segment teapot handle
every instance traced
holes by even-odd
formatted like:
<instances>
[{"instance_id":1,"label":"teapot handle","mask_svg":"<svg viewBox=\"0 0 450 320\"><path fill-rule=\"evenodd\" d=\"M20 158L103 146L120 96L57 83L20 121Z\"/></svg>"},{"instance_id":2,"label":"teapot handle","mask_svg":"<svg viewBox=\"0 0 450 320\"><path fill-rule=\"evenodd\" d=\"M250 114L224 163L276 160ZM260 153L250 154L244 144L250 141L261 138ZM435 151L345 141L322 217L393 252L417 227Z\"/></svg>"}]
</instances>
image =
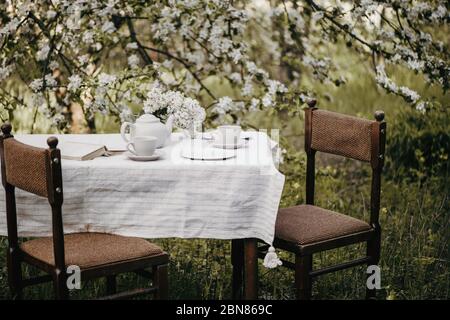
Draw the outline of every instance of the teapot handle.
<instances>
[{"instance_id":1,"label":"teapot handle","mask_svg":"<svg viewBox=\"0 0 450 320\"><path fill-rule=\"evenodd\" d=\"M134 124L127 122L123 122L121 126L120 133L122 138L125 142L130 143L131 141L130 142L131 136L131 132L130 135L130 139L127 138L126 133L127 127L131 126Z\"/></svg>"}]
</instances>

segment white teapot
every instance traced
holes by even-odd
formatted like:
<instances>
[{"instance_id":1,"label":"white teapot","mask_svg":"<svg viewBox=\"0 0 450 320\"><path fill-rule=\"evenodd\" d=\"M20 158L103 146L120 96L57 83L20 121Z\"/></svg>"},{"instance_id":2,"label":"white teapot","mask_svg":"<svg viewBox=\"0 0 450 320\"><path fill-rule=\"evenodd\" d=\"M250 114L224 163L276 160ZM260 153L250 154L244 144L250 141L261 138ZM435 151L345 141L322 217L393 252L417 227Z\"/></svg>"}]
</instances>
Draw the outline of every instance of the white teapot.
<instances>
[{"instance_id":1,"label":"white teapot","mask_svg":"<svg viewBox=\"0 0 450 320\"><path fill-rule=\"evenodd\" d=\"M120 132L122 137L127 143L133 141L134 137L139 136L153 136L157 138L156 148L159 148L163 146L168 138L169 138L172 131L172 127L173 119L171 115L167 120L165 125L155 116L151 114L144 114L138 118L134 124L129 122L125 122L122 124ZM130 138L127 137L126 132L129 126Z\"/></svg>"}]
</instances>

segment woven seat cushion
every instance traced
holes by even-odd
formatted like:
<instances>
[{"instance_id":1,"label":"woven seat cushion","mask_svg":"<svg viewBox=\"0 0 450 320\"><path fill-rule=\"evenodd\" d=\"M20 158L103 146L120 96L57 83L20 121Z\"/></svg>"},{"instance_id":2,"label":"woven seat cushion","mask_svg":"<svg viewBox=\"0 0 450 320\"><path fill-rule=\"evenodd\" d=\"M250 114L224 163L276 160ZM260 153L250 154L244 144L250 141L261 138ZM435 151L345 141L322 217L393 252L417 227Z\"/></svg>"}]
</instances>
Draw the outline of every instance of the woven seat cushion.
<instances>
[{"instance_id":1,"label":"woven seat cushion","mask_svg":"<svg viewBox=\"0 0 450 320\"><path fill-rule=\"evenodd\" d=\"M78 265L81 269L134 259L156 255L163 253L162 249L156 245L140 238L128 237L102 233L76 233L65 235L64 239L65 247L65 257L66 265ZM33 257L54 266L53 241L51 237L45 237L24 242L21 246L22 250Z\"/></svg>"},{"instance_id":2,"label":"woven seat cushion","mask_svg":"<svg viewBox=\"0 0 450 320\"><path fill-rule=\"evenodd\" d=\"M286 241L293 242L299 245L304 245L316 242L328 240L338 237L371 229L370 225L363 221L338 213L318 207L310 205L301 205L279 210L276 221L275 234L276 237Z\"/></svg>"}]
</instances>

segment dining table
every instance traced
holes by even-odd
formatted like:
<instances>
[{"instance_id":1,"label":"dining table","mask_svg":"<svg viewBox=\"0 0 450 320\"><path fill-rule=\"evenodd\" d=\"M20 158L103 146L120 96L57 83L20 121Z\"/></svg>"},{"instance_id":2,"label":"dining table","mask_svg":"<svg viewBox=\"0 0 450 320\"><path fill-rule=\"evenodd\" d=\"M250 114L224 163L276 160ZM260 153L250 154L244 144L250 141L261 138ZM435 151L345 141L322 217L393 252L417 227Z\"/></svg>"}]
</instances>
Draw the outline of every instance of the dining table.
<instances>
[{"instance_id":1,"label":"dining table","mask_svg":"<svg viewBox=\"0 0 450 320\"><path fill-rule=\"evenodd\" d=\"M247 299L256 299L258 295L258 260L257 245L260 240L271 245L274 239L276 217L284 184L284 175L277 169L279 146L266 132L248 131L242 133L242 148L222 150L228 155L222 159L204 160L186 157L186 153L202 150L210 151L215 148L210 140L202 139L192 139L179 132L172 133L163 148L156 150L162 156L154 161L132 161L126 151L126 144L119 134L63 134L59 135L19 134L14 137L21 142L39 147L45 147L48 136L56 136L60 142L79 142L103 145L110 151L109 155L85 161L62 159L63 188L64 192L63 219L65 233L98 232L153 239L158 238L200 238L232 240L233 286L233 297L243 297ZM38 197L17 189L16 194L19 236L24 237L36 237L51 236L51 212L46 198ZM0 187L0 235L7 236L5 193Z\"/></svg>"}]
</instances>

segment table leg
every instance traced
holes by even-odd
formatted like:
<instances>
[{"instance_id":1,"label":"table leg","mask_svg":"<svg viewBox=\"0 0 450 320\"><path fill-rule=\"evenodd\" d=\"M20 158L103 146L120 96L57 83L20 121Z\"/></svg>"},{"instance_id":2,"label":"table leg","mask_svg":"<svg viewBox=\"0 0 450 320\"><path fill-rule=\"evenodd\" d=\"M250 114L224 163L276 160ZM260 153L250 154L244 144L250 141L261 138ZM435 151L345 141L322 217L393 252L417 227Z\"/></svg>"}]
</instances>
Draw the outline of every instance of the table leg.
<instances>
[{"instance_id":1,"label":"table leg","mask_svg":"<svg viewBox=\"0 0 450 320\"><path fill-rule=\"evenodd\" d=\"M233 268L232 281L232 299L242 299L243 274L244 260L244 243L242 239L233 239L231 245L231 260Z\"/></svg>"},{"instance_id":2,"label":"table leg","mask_svg":"<svg viewBox=\"0 0 450 320\"><path fill-rule=\"evenodd\" d=\"M257 239L254 238L244 239L244 300L254 300L258 298L258 266L257 243Z\"/></svg>"}]
</instances>

